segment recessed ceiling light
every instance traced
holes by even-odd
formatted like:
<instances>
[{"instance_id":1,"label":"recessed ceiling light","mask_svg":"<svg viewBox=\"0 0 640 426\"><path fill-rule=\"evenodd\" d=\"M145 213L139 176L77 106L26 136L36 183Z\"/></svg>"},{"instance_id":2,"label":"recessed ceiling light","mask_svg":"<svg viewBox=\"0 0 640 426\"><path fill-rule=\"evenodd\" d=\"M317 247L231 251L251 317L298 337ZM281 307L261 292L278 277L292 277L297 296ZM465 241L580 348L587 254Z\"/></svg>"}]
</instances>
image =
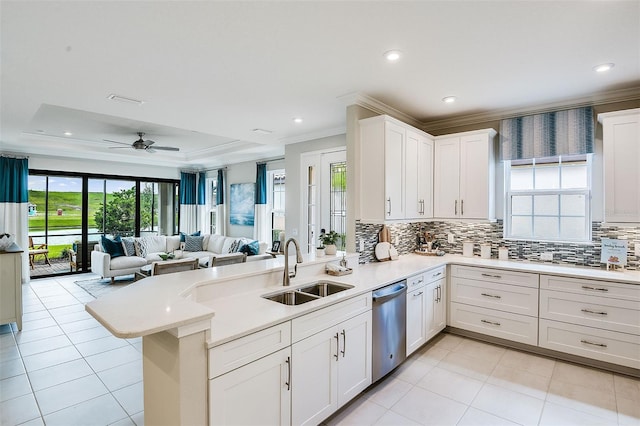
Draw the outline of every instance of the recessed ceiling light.
<instances>
[{"instance_id":1,"label":"recessed ceiling light","mask_svg":"<svg viewBox=\"0 0 640 426\"><path fill-rule=\"evenodd\" d=\"M303 119L300 117L296 117L292 120L296 123L298 123L298 124L303 122Z\"/></svg>"},{"instance_id":2,"label":"recessed ceiling light","mask_svg":"<svg viewBox=\"0 0 640 426\"><path fill-rule=\"evenodd\" d=\"M66 131L64 133L65 136L72 136L73 134L72 132Z\"/></svg>"},{"instance_id":3,"label":"recessed ceiling light","mask_svg":"<svg viewBox=\"0 0 640 426\"><path fill-rule=\"evenodd\" d=\"M261 134L265 135L273 133L273 131L268 130L264 129L256 128L252 130L254 133Z\"/></svg>"},{"instance_id":4,"label":"recessed ceiling light","mask_svg":"<svg viewBox=\"0 0 640 426\"><path fill-rule=\"evenodd\" d=\"M388 62L396 62L401 58L402 54L402 52L398 50L392 50L385 52L384 55L383 55Z\"/></svg>"},{"instance_id":5,"label":"recessed ceiling light","mask_svg":"<svg viewBox=\"0 0 640 426\"><path fill-rule=\"evenodd\" d=\"M454 96L448 96L443 98L442 97L442 101L446 103L453 103L458 99Z\"/></svg>"},{"instance_id":6,"label":"recessed ceiling light","mask_svg":"<svg viewBox=\"0 0 640 426\"><path fill-rule=\"evenodd\" d=\"M601 73L606 72L613 68L616 65L613 63L604 63L606 64L601 64L594 67L593 70L596 72Z\"/></svg>"}]
</instances>

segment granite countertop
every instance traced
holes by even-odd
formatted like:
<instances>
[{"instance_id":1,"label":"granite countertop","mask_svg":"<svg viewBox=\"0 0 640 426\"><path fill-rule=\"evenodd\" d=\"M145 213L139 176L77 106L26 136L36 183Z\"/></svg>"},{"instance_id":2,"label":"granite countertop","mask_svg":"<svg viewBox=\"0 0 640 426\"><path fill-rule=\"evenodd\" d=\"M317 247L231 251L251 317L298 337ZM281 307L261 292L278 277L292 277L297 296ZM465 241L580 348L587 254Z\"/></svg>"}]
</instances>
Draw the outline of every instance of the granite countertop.
<instances>
[{"instance_id":1,"label":"granite countertop","mask_svg":"<svg viewBox=\"0 0 640 426\"><path fill-rule=\"evenodd\" d=\"M351 289L297 306L287 306L262 298L262 295L285 290L281 284L284 262L282 257L255 262L149 277L87 304L86 309L117 337L137 337L174 329L203 321L210 321L209 347L216 346L242 336L297 317L349 298L363 294L418 273L449 264L476 266L542 274L546 273L571 277L606 280L635 285L640 285L640 271L613 272L599 269L492 259L469 258L458 255L439 256L401 255L398 261L378 262L354 266L354 274L337 277L322 273L324 263L340 258L305 258L305 268L299 268L297 277L291 280L290 290L321 279L354 285Z\"/></svg>"}]
</instances>

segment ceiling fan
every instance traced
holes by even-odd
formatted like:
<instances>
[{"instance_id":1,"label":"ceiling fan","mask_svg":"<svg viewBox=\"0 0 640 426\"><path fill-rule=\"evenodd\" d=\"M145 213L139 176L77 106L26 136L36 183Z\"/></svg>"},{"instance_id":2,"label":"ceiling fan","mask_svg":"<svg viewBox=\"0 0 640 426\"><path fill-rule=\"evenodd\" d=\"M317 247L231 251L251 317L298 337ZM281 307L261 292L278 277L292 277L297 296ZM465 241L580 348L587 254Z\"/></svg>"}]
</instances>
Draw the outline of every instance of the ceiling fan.
<instances>
[{"instance_id":1,"label":"ceiling fan","mask_svg":"<svg viewBox=\"0 0 640 426\"><path fill-rule=\"evenodd\" d=\"M167 146L156 146L154 141L150 140L142 140L145 133L141 132L137 132L139 139L135 141L131 144L110 140L104 139L104 141L119 144L125 146L118 146L108 147L111 149L132 148L135 150L143 150L152 153L158 150L171 151L179 151L179 148L175 147Z\"/></svg>"}]
</instances>

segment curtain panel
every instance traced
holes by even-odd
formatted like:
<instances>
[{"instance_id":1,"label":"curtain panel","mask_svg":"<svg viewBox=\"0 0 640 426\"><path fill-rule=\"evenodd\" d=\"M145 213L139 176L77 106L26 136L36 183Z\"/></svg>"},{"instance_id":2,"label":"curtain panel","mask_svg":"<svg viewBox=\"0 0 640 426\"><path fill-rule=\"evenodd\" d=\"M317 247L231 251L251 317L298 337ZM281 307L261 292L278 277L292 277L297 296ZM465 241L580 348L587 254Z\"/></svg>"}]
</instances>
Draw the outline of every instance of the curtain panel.
<instances>
[{"instance_id":1,"label":"curtain panel","mask_svg":"<svg viewBox=\"0 0 640 426\"><path fill-rule=\"evenodd\" d=\"M572 155L594 153L594 129L595 125L592 106L568 110L545 113L502 120L500 126L500 155L502 160L513 160L552 157L560 155Z\"/></svg>"},{"instance_id":2,"label":"curtain panel","mask_svg":"<svg viewBox=\"0 0 640 426\"><path fill-rule=\"evenodd\" d=\"M197 222L196 231L200 230L203 233L208 233L209 227L209 215L207 214L206 195L206 172L199 172L197 175Z\"/></svg>"},{"instance_id":3,"label":"curtain panel","mask_svg":"<svg viewBox=\"0 0 640 426\"><path fill-rule=\"evenodd\" d=\"M196 173L181 172L180 189L180 230L181 232L190 234L197 231L197 211L196 204L197 200Z\"/></svg>"},{"instance_id":4,"label":"curtain panel","mask_svg":"<svg viewBox=\"0 0 640 426\"><path fill-rule=\"evenodd\" d=\"M29 230L28 219L28 159L24 158L15 158L0 156L0 232L8 233L15 235L16 244L25 251L22 257L22 282L28 282L30 275L28 255L28 234Z\"/></svg>"},{"instance_id":5,"label":"curtain panel","mask_svg":"<svg viewBox=\"0 0 640 426\"><path fill-rule=\"evenodd\" d=\"M224 192L225 194L225 174L223 169L219 169L217 172L217 192L216 200L217 208L216 215L216 233L220 235L226 235L226 207L224 203L225 199Z\"/></svg>"},{"instance_id":6,"label":"curtain panel","mask_svg":"<svg viewBox=\"0 0 640 426\"><path fill-rule=\"evenodd\" d=\"M263 242L271 243L271 230L268 211L267 200L267 180L266 163L258 163L256 167L256 181L255 204L254 235L253 235L254 239Z\"/></svg>"}]
</instances>

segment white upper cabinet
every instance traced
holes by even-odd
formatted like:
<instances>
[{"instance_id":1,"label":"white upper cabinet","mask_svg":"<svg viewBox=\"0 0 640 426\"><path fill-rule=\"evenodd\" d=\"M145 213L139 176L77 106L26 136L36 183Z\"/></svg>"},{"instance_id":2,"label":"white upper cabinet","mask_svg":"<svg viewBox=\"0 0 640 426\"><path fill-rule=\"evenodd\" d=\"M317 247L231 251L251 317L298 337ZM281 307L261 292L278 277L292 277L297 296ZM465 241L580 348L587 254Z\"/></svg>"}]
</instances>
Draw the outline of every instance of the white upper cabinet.
<instances>
[{"instance_id":1,"label":"white upper cabinet","mask_svg":"<svg viewBox=\"0 0 640 426\"><path fill-rule=\"evenodd\" d=\"M605 206L604 216L606 222L640 223L640 162L640 109L634 109L600 114L597 120L602 123L603 133L604 202Z\"/></svg>"},{"instance_id":2,"label":"white upper cabinet","mask_svg":"<svg viewBox=\"0 0 640 426\"><path fill-rule=\"evenodd\" d=\"M439 218L480 219L495 220L494 182L495 176L494 139L496 132L492 129L481 130L437 137L435 141L433 217Z\"/></svg>"},{"instance_id":3,"label":"white upper cabinet","mask_svg":"<svg viewBox=\"0 0 640 426\"><path fill-rule=\"evenodd\" d=\"M433 141L430 135L386 115L376 117L360 120L360 175L361 189L360 193L361 219L366 222L378 222L410 219L433 218L432 202Z\"/></svg>"}]
</instances>

